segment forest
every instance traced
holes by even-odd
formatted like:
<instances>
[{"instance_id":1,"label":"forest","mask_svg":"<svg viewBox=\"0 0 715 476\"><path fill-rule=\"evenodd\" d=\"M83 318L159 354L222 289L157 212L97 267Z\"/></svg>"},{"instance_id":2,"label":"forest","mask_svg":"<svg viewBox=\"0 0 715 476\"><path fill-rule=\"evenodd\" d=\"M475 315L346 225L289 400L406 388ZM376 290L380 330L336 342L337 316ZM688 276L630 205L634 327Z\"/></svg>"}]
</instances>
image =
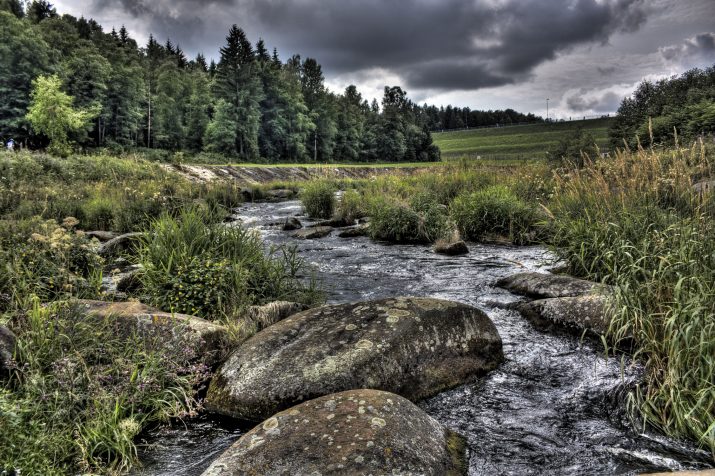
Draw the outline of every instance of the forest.
<instances>
[{"instance_id":1,"label":"forest","mask_svg":"<svg viewBox=\"0 0 715 476\"><path fill-rule=\"evenodd\" d=\"M327 90L321 65L314 59L294 55L283 62L275 48L271 52L261 38L253 45L240 27L234 25L229 32L217 63L201 54L190 60L179 45L168 40L162 44L152 36L144 47L137 44L124 27L106 33L95 20L58 14L49 1L32 1L25 10L19 0L0 1L0 28L3 33L0 60L0 89L4 99L0 105L0 136L32 149L48 147L52 134L41 127L32 127L27 115L33 98L43 94L47 102L65 104L62 120L76 112L80 120L71 128L69 123L50 151L63 156L77 150L103 149L116 154L129 150L146 149L205 154L253 162L302 162L439 161L439 149L433 145L430 131L538 120L514 111L475 111L414 104L400 86L385 87L382 103L366 101L354 85L339 95Z\"/></svg>"}]
</instances>

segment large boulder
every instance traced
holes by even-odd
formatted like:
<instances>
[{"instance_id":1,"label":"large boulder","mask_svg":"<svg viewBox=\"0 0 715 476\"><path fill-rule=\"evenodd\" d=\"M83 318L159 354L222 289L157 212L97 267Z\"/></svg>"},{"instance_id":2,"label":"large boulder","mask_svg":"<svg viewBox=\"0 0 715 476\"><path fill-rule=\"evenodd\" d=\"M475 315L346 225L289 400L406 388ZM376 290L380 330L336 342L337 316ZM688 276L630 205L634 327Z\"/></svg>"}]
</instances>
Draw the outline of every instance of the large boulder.
<instances>
[{"instance_id":1,"label":"large boulder","mask_svg":"<svg viewBox=\"0 0 715 476\"><path fill-rule=\"evenodd\" d=\"M568 276L533 272L526 272L517 274L498 280L497 285L515 293L535 298L553 298L581 296L598 292L606 288L602 285L597 283Z\"/></svg>"},{"instance_id":2,"label":"large boulder","mask_svg":"<svg viewBox=\"0 0 715 476\"><path fill-rule=\"evenodd\" d=\"M480 310L463 304L430 298L397 298L368 302L326 306L295 314L261 331L239 347L219 369L211 383L205 404L210 411L248 420L260 420L302 401L332 393L358 388L371 388L393 392L414 401L422 399L491 371L503 360L501 339L492 321Z\"/></svg>"},{"instance_id":3,"label":"large boulder","mask_svg":"<svg viewBox=\"0 0 715 476\"><path fill-rule=\"evenodd\" d=\"M599 294L572 297L556 298L538 300L517 305L516 309L538 329L543 330L550 330L557 328L571 329L579 332L585 330L601 335L606 333L610 324L610 319L607 296Z\"/></svg>"},{"instance_id":4,"label":"large boulder","mask_svg":"<svg viewBox=\"0 0 715 476\"><path fill-rule=\"evenodd\" d=\"M14 367L14 355L17 342L17 339L13 332L8 328L0 324L0 377L6 376L10 370Z\"/></svg>"},{"instance_id":5,"label":"large boulder","mask_svg":"<svg viewBox=\"0 0 715 476\"><path fill-rule=\"evenodd\" d=\"M158 337L164 340L176 341L178 345L186 345L194 358L210 366L217 364L223 358L229 338L227 329L222 326L194 316L172 313L167 313L138 302L110 302L86 300L77 300L76 305L88 314L115 324L118 334L126 336L136 335L151 337Z\"/></svg>"},{"instance_id":6,"label":"large boulder","mask_svg":"<svg viewBox=\"0 0 715 476\"><path fill-rule=\"evenodd\" d=\"M322 226L316 227L303 229L298 231L293 234L293 237L300 239L316 239L323 238L327 236L332 232L333 228L328 226Z\"/></svg>"},{"instance_id":7,"label":"large boulder","mask_svg":"<svg viewBox=\"0 0 715 476\"><path fill-rule=\"evenodd\" d=\"M429 475L458 475L467 474L466 445L461 437L443 426L411 402L395 394L373 390L351 390L314 399L274 415L243 436L227 450L204 472L203 476L254 475L321 475L336 474L366 475L370 474Z\"/></svg>"}]
</instances>

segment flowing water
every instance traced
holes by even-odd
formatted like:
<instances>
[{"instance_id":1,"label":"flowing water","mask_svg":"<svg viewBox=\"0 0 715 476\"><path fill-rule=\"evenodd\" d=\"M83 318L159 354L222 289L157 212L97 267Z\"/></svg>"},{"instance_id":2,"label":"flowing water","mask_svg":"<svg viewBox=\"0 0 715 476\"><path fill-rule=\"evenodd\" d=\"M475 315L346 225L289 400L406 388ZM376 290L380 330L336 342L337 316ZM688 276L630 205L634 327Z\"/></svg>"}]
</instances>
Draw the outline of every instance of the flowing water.
<instances>
[{"instance_id":1,"label":"flowing water","mask_svg":"<svg viewBox=\"0 0 715 476\"><path fill-rule=\"evenodd\" d=\"M634 430L623 415L624 390L639 377L639 369L625 358L605 358L599 344L573 336L548 334L537 331L517 313L504 306L521 298L494 286L496 279L525 271L544 271L553 265L554 257L544 248L479 245L471 243L469 256L455 257L436 255L426 246L379 244L365 238L339 238L336 233L320 240L298 241L271 224L301 213L300 202L246 204L236 212L241 224L258 229L268 244L297 246L302 257L311 265L326 289L329 304L398 296L425 296L459 301L483 309L495 323L503 341L506 362L483 379L443 393L419 404L430 415L467 438L470 456L470 475L538 474L573 475L639 474L645 472L709 467L713 463L710 454L663 437ZM203 417L184 426L157 430L146 437L154 446L143 453L144 468L140 475L198 475L247 429L232 421Z\"/></svg>"}]
</instances>

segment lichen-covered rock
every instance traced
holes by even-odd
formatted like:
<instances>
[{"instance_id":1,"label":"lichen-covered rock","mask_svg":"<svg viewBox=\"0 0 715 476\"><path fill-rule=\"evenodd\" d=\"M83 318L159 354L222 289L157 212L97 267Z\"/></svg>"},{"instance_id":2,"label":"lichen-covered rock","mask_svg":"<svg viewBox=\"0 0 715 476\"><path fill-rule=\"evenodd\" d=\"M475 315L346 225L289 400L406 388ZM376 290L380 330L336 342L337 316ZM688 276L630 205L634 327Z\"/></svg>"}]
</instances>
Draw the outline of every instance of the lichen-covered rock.
<instances>
[{"instance_id":1,"label":"lichen-covered rock","mask_svg":"<svg viewBox=\"0 0 715 476\"><path fill-rule=\"evenodd\" d=\"M313 475L381 475L386 474L452 476L467 474L466 445L461 437L443 426L411 402L395 394L373 390L351 390L314 399L274 415L243 436L227 450L204 472L203 476L254 475L274 476Z\"/></svg>"},{"instance_id":2,"label":"lichen-covered rock","mask_svg":"<svg viewBox=\"0 0 715 476\"><path fill-rule=\"evenodd\" d=\"M290 231L297 230L302 228L302 224L299 219L294 217L290 217L283 223L282 228L283 231Z\"/></svg>"},{"instance_id":3,"label":"lichen-covered rock","mask_svg":"<svg viewBox=\"0 0 715 476\"><path fill-rule=\"evenodd\" d=\"M0 377L5 377L14 366L14 355L17 339L13 332L8 328L0 324Z\"/></svg>"},{"instance_id":4,"label":"lichen-covered rock","mask_svg":"<svg viewBox=\"0 0 715 476\"><path fill-rule=\"evenodd\" d=\"M559 275L531 272L517 274L498 280L497 285L515 293L535 298L553 298L581 296L605 291L606 287L600 284L564 275Z\"/></svg>"},{"instance_id":5,"label":"lichen-covered rock","mask_svg":"<svg viewBox=\"0 0 715 476\"><path fill-rule=\"evenodd\" d=\"M549 330L556 327L590 331L603 335L608 329L610 322L610 316L608 312L608 297L600 294L583 295L583 296L545 299L519 304L516 309L539 329L544 330Z\"/></svg>"},{"instance_id":6,"label":"lichen-covered rock","mask_svg":"<svg viewBox=\"0 0 715 476\"><path fill-rule=\"evenodd\" d=\"M460 240L452 243L436 243L432 250L436 253L451 256L455 256L467 254L470 252L465 242Z\"/></svg>"},{"instance_id":7,"label":"lichen-covered rock","mask_svg":"<svg viewBox=\"0 0 715 476\"><path fill-rule=\"evenodd\" d=\"M246 311L243 317L256 324L259 329L265 328L291 315L305 310L307 306L303 304L289 301L277 301L259 306L249 306Z\"/></svg>"},{"instance_id":8,"label":"lichen-covered rock","mask_svg":"<svg viewBox=\"0 0 715 476\"><path fill-rule=\"evenodd\" d=\"M300 230L293 234L293 237L300 239L317 239L322 238L328 236L332 232L333 228L328 226L322 226L318 227L308 228Z\"/></svg>"},{"instance_id":9,"label":"lichen-covered rock","mask_svg":"<svg viewBox=\"0 0 715 476\"><path fill-rule=\"evenodd\" d=\"M463 304L430 298L396 298L376 301L319 307L293 315L261 331L239 347L219 369L209 388L206 403L208 410L242 419L260 420L302 401L328 394L356 388L371 388L393 392L414 401L428 397L494 369L503 359L501 339L492 321L480 310Z\"/></svg>"},{"instance_id":10,"label":"lichen-covered rock","mask_svg":"<svg viewBox=\"0 0 715 476\"><path fill-rule=\"evenodd\" d=\"M145 234L142 232L134 232L121 235L106 242L101 245L98 250L98 255L105 257L114 256L131 251Z\"/></svg>"},{"instance_id":11,"label":"lichen-covered rock","mask_svg":"<svg viewBox=\"0 0 715 476\"><path fill-rule=\"evenodd\" d=\"M155 336L160 335L167 339L174 339L182 345L187 345L194 358L210 366L218 363L224 355L229 336L226 328L197 317L181 314L166 313L138 302L111 302L84 300L77 300L76 305L90 315L109 320L116 324L118 333L126 336L137 335Z\"/></svg>"}]
</instances>

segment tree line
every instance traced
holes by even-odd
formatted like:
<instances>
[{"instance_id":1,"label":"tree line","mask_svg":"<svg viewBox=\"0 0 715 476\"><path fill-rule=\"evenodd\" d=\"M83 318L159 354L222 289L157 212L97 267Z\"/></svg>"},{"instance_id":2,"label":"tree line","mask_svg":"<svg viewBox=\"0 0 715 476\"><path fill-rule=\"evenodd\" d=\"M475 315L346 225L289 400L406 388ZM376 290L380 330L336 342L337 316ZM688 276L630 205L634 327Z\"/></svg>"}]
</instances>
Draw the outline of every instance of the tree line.
<instances>
[{"instance_id":1,"label":"tree line","mask_svg":"<svg viewBox=\"0 0 715 476\"><path fill-rule=\"evenodd\" d=\"M649 145L652 138L654 144L673 145L677 137L683 140L690 140L699 136L715 134L715 66L702 69L693 69L680 75L655 81L642 81L632 95L622 101L613 124L608 132L613 148L626 146L632 148Z\"/></svg>"},{"instance_id":2,"label":"tree line","mask_svg":"<svg viewBox=\"0 0 715 476\"><path fill-rule=\"evenodd\" d=\"M461 108L449 105L446 107L439 107L431 105L423 105L421 108L421 113L424 117L428 126L431 131L435 131L482 127L511 125L514 124L543 122L543 118L532 113L524 114L511 109L499 110L473 110L468 107Z\"/></svg>"}]
</instances>

